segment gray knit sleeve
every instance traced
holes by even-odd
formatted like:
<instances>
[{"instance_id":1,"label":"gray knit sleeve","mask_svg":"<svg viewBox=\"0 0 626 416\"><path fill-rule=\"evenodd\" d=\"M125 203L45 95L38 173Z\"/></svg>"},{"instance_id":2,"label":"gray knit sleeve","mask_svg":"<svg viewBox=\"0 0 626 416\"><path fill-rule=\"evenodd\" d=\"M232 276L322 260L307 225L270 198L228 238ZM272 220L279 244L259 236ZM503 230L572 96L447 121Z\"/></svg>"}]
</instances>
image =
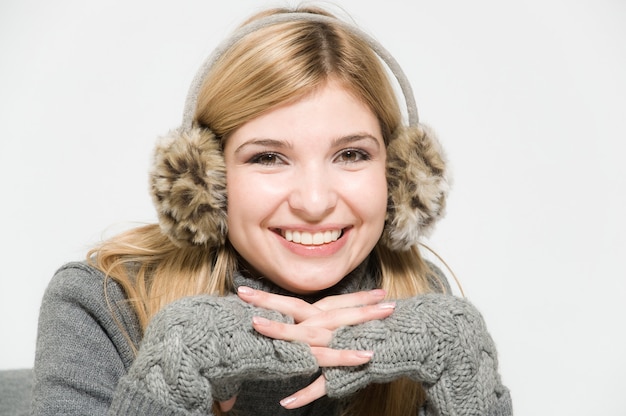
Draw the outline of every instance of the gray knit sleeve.
<instances>
[{"instance_id":1,"label":"gray knit sleeve","mask_svg":"<svg viewBox=\"0 0 626 416\"><path fill-rule=\"evenodd\" d=\"M121 387L133 390L158 401L171 409L177 409L185 414L211 414L212 400L225 400L235 395L244 379L269 379L312 374L317 370L317 363L306 344L269 339L259 334L252 328L252 317L257 315L278 321L288 322L287 318L277 312L254 307L243 302L235 296L219 297L205 295L185 298L174 302L166 307L154 317L147 329L135 361L121 383ZM119 413L125 404L114 403Z\"/></svg>"},{"instance_id":2,"label":"gray knit sleeve","mask_svg":"<svg viewBox=\"0 0 626 416\"><path fill-rule=\"evenodd\" d=\"M334 367L324 369L327 385L328 395L332 397L344 397L353 393L371 383L383 383L406 377L421 382L428 395L426 415L512 415L509 392L501 383L497 368L497 356L495 346L478 311L467 301L450 295L428 294L398 301L395 312L386 319L338 329L335 333L330 347L338 349L366 349L375 351L370 363L355 367Z\"/></svg>"}]
</instances>

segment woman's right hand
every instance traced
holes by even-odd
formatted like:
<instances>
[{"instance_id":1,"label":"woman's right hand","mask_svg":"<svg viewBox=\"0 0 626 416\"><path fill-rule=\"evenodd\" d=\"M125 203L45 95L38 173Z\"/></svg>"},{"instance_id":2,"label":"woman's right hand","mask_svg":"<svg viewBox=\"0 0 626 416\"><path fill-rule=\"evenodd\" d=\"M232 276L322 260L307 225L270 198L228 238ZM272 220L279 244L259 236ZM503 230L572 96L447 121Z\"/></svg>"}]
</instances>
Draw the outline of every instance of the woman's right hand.
<instances>
[{"instance_id":1,"label":"woman's right hand","mask_svg":"<svg viewBox=\"0 0 626 416\"><path fill-rule=\"evenodd\" d=\"M245 287L239 287L238 294L241 299L255 306L277 311L294 319L294 325L278 322L259 317L253 317L253 326L259 333L274 339L303 342L308 344L320 367L355 366L367 363L373 357L373 351L339 350L328 347L334 332L337 328L385 318L392 314L395 307L395 302L382 302L386 293L380 289L326 297L312 305L299 298L273 294ZM282 401L283 407L294 408L303 406L325 395L325 380L323 375L310 385Z\"/></svg>"},{"instance_id":2,"label":"woman's right hand","mask_svg":"<svg viewBox=\"0 0 626 416\"><path fill-rule=\"evenodd\" d=\"M136 389L149 392L161 406L183 407L199 413L210 414L214 400L223 401L226 406L237 393L242 383L248 378L273 380L294 376L313 375L320 367L307 344L273 340L251 330L251 320L257 315L274 321L293 322L291 318L272 310L254 307L234 295L226 296L197 295L179 299L167 305L153 317L146 329L139 351L120 388ZM272 348L276 354L262 353Z\"/></svg>"},{"instance_id":3,"label":"woman's right hand","mask_svg":"<svg viewBox=\"0 0 626 416\"><path fill-rule=\"evenodd\" d=\"M269 293L243 286L238 289L239 298L254 306L277 311L294 319L294 324L271 321L265 318L257 317L253 318L253 325L258 332L275 339L304 342L313 347L322 348L327 347L332 338L333 331L341 326L354 325L384 318L391 315L395 306L395 302L382 302L385 296L384 290L379 289L326 297L315 303L310 304L299 298Z\"/></svg>"}]
</instances>

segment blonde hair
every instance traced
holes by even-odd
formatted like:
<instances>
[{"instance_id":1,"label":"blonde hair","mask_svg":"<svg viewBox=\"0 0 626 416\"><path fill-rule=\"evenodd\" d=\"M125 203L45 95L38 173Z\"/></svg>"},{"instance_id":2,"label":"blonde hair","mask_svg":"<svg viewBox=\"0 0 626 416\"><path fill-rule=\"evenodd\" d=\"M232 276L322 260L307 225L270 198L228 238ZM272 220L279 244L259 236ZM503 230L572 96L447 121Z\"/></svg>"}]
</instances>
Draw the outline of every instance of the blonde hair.
<instances>
[{"instance_id":1,"label":"blonde hair","mask_svg":"<svg viewBox=\"0 0 626 416\"><path fill-rule=\"evenodd\" d=\"M338 26L299 20L294 20L264 27L249 34L233 45L212 67L206 76L198 98L195 119L198 124L208 128L219 137L223 139L243 124L271 108L306 95L324 84L332 77L367 104L378 117L384 138L388 141L401 120L399 106L386 73L377 56L368 44L354 34L343 30ZM275 13L288 13L283 9L275 9L256 16L252 19ZM318 9L305 9L304 11L330 15Z\"/></svg>"},{"instance_id":2,"label":"blonde hair","mask_svg":"<svg viewBox=\"0 0 626 416\"><path fill-rule=\"evenodd\" d=\"M211 130L223 142L241 125L278 105L302 97L332 79L336 80L370 107L377 116L386 144L401 126L401 114L397 99L384 67L369 45L357 36L333 24L304 21L290 21L262 28L245 36L220 57L208 73L199 93L194 123ZM199 294L223 295L232 290L231 279L238 266L238 255L228 243L221 247L177 247L163 234L156 223L130 230L102 243L88 253L89 261L122 286L144 329L155 314L167 304L181 297ZM405 252L392 251L379 243L372 254L380 265L380 286L387 291L390 298L403 298L430 291L428 276L432 274L421 257L417 247ZM348 400L343 415L412 415L424 401L425 395L419 383L406 379L401 379L388 384L370 385ZM250 20L277 13L289 13L287 9L272 9L254 16ZM321 9L307 8L298 11L330 15ZM222 414L216 406L215 414Z\"/></svg>"}]
</instances>

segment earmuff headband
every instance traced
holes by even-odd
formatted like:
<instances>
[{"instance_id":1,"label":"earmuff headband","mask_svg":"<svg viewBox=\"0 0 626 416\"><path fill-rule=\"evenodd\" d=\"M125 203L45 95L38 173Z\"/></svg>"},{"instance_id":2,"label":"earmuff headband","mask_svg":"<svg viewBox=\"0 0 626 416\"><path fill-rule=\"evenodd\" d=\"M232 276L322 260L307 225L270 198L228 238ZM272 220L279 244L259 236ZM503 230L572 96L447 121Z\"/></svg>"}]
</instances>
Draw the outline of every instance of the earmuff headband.
<instances>
[{"instance_id":1,"label":"earmuff headband","mask_svg":"<svg viewBox=\"0 0 626 416\"><path fill-rule=\"evenodd\" d=\"M417 108L412 88L404 72L393 56L377 41L371 36L359 28L336 18L316 14L300 12L284 13L261 18L239 28L231 36L220 43L204 62L197 72L189 89L185 105L182 126L184 130L192 127L198 96L204 80L207 74L218 59L236 43L244 37L262 28L279 23L295 21L308 21L337 24L349 32L353 33L367 42L372 49L387 66L398 82L406 103L409 126L417 126L419 121Z\"/></svg>"}]
</instances>

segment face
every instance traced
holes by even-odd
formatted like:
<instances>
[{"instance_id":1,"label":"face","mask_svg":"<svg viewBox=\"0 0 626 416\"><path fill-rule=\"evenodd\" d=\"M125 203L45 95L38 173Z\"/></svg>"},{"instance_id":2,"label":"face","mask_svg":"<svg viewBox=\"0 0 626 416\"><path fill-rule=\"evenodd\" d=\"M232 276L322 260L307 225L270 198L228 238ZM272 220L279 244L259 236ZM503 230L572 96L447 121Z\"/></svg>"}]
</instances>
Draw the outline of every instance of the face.
<instances>
[{"instance_id":1,"label":"face","mask_svg":"<svg viewBox=\"0 0 626 416\"><path fill-rule=\"evenodd\" d=\"M259 275L290 291L303 294L315 292L333 286L367 257L381 236L385 218L387 199L385 171L386 150L377 118L368 107L336 83L330 82L302 99L276 108L248 122L231 134L225 144L227 180L229 239L235 249Z\"/></svg>"}]
</instances>

